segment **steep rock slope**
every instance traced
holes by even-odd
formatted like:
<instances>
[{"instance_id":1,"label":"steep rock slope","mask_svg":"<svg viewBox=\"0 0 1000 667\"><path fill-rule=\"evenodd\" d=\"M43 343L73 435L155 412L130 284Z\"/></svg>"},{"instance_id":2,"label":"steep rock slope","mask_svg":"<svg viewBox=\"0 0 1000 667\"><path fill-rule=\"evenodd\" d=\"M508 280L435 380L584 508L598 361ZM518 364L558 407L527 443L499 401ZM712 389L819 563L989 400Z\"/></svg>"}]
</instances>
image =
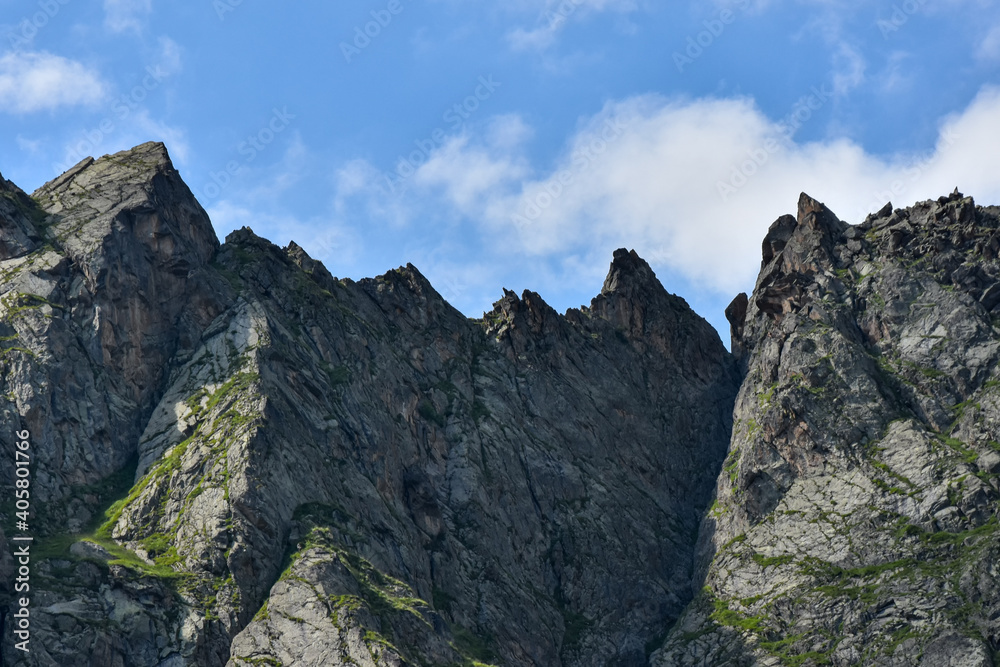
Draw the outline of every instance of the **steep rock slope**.
<instances>
[{"instance_id":1,"label":"steep rock slope","mask_svg":"<svg viewBox=\"0 0 1000 667\"><path fill-rule=\"evenodd\" d=\"M695 538L729 439L738 371L709 325L663 288L635 252L616 251L605 286L589 307L558 314L533 292L507 293L481 321L469 320L449 306L412 265L363 281L338 280L294 243L283 250L243 229L218 246L206 216L178 177L161 145L151 144L82 164L27 198L13 189L4 224L4 394L9 394L0 439L22 427L32 430L39 522L35 647L26 664L160 665L363 664L641 665L690 599Z\"/></svg>"},{"instance_id":2,"label":"steep rock slope","mask_svg":"<svg viewBox=\"0 0 1000 667\"><path fill-rule=\"evenodd\" d=\"M5 529L12 526L13 493L12 442L16 431L30 431L33 482L30 495L34 510L29 530L35 535L80 531L95 519L108 495L107 478L135 457L136 442L163 391L171 360L198 341L201 330L222 310L228 285L204 267L219 245L207 217L171 165L161 145L149 144L136 148L125 162L118 157L83 162L30 197L0 178L0 381L5 401L0 409L0 430L5 447L3 508ZM58 585L64 571L39 561L47 545L37 542L33 573ZM105 622L111 595L88 613L94 622ZM14 577L5 575L0 583L0 597L6 612ZM81 563L80 587L87 588L94 580L87 563ZM94 653L98 665L103 652L91 641L77 655ZM37 658L44 663L46 650L37 643ZM3 651L9 659L12 642L5 640ZM44 605L48 598L42 593L33 600ZM5 631L10 632L9 616L3 614ZM2 543L5 561L11 548Z\"/></svg>"},{"instance_id":3,"label":"steep rock slope","mask_svg":"<svg viewBox=\"0 0 1000 667\"><path fill-rule=\"evenodd\" d=\"M218 246L209 220L173 168L161 145L147 144L134 149L127 162L114 156L98 162L88 159L28 197L18 191L2 201L14 202L21 219L5 225L8 255L0 268L0 322L6 402L0 417L0 429L9 434L18 426L29 429L38 467L35 471L37 499L46 502L65 498L70 487L94 483L123 466L135 450L135 443L162 392L171 358L196 344L201 331L224 308L226 284L205 268ZM45 521L87 520L87 507L73 505L67 512L49 513Z\"/></svg>"},{"instance_id":4,"label":"steep rock slope","mask_svg":"<svg viewBox=\"0 0 1000 667\"><path fill-rule=\"evenodd\" d=\"M753 295L736 299L727 311L733 326L733 348L747 374L736 403L731 445L702 534L702 590L650 663L654 665L900 665L983 667L994 665L1000 645L998 478L1000 471L1000 373L995 366L1000 355L1000 221L997 208L981 208L958 193L895 211L890 204L857 227L843 223L823 205L803 194L796 217L782 216L764 239L762 268Z\"/></svg>"}]
</instances>

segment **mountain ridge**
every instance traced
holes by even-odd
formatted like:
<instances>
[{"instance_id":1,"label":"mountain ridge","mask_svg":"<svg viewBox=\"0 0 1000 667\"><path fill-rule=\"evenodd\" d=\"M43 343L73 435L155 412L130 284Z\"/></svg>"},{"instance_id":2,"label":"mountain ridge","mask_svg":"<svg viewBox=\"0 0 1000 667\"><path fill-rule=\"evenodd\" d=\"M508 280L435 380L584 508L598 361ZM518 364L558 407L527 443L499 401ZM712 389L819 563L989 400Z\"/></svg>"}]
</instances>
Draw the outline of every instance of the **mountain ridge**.
<instances>
[{"instance_id":1,"label":"mountain ridge","mask_svg":"<svg viewBox=\"0 0 1000 667\"><path fill-rule=\"evenodd\" d=\"M49 247L12 260L8 291L24 290L56 264L44 308L19 311L13 327L35 356L17 357L12 390L20 399L6 417L11 425L24 413L37 440L35 484L53 489L45 502L45 538L70 545L42 562L38 664L73 660L97 643L107 664L247 664L315 653L370 664L506 662L537 664L607 660L644 663L647 643L678 615L686 599L700 506L708 506L715 464L723 455L736 372L712 327L664 291L646 265L638 281L624 272L587 308L559 316L535 293L506 294L479 323L451 308L412 264L360 282L337 279L296 244L282 249L243 228L216 246L202 211L182 184L161 145L150 144L91 162L39 189ZM54 419L55 402L29 394L27 375L35 386L60 387L73 361L50 347L81 342L91 387L110 379L108 415L116 420L98 449L69 437L84 411ZM135 459L135 475L117 490L91 490L98 471L124 470ZM63 472L59 454L65 447L95 461ZM305 632L298 606L327 608ZM105 629L95 622L103 609L130 609ZM668 317L646 312L643 299L673 304ZM704 366L689 378L674 356ZM667 442L680 444L668 459L659 454ZM102 514L103 499L118 501Z\"/></svg>"},{"instance_id":2,"label":"mountain ridge","mask_svg":"<svg viewBox=\"0 0 1000 667\"><path fill-rule=\"evenodd\" d=\"M36 544L32 654L15 654L5 613L2 658L12 664L197 665L880 665L995 664L1000 597L994 593L1000 465L999 398L1000 212L956 193L906 209L886 207L855 227L803 192L795 215L778 218L763 239L761 271L752 294L740 294L727 309L733 354L683 299L667 292L635 250L615 250L604 285L588 306L557 312L533 291L507 291L480 320L454 310L412 264L359 281L338 278L293 241L283 249L243 227L219 243L206 214L174 168L163 144L148 143L112 156L86 160L29 196L0 179L0 362L8 404L0 414L0 440L23 428L32 432ZM0 608L11 609L13 564L0 559ZM11 548L5 522L0 528L0 553Z\"/></svg>"}]
</instances>

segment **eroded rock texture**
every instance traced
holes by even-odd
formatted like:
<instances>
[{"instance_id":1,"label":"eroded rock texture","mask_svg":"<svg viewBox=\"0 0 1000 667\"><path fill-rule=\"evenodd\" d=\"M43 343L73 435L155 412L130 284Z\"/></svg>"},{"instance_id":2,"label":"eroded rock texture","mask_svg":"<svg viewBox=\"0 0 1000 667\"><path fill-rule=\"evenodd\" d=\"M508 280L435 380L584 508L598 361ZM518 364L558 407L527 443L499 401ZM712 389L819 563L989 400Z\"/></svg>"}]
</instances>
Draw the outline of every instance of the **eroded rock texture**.
<instances>
[{"instance_id":1,"label":"eroded rock texture","mask_svg":"<svg viewBox=\"0 0 1000 667\"><path fill-rule=\"evenodd\" d=\"M0 577L4 664L245 667L255 665L764 666L993 666L1000 646L998 497L1000 493L1000 212L957 194L896 211L890 206L852 227L807 195L766 234L757 286L731 303L732 355L682 299L668 294L635 251L616 250L604 288L588 307L559 314L535 292L507 293L478 321L454 310L412 265L360 282L337 278L294 243L282 249L242 228L219 245L208 219L157 143L82 163L29 196L0 177L0 440L8 450L18 430L31 431L33 486L32 653L12 649L11 460L4 458Z\"/></svg>"},{"instance_id":2,"label":"eroded rock texture","mask_svg":"<svg viewBox=\"0 0 1000 667\"><path fill-rule=\"evenodd\" d=\"M652 665L993 665L1000 647L1000 615L998 505L1000 378L996 366L1000 345L997 317L1000 300L1000 222L997 208L980 208L957 192L901 211L889 205L859 226L847 226L823 205L803 194L796 217L780 217L764 239L762 268L753 294L730 307L735 350L747 375L736 402L731 445L702 534L700 578L703 589L651 661Z\"/></svg>"},{"instance_id":3,"label":"eroded rock texture","mask_svg":"<svg viewBox=\"0 0 1000 667\"><path fill-rule=\"evenodd\" d=\"M283 250L243 228L219 247L207 218L157 143L81 164L28 197L4 184L2 255L3 391L9 398L0 417L0 436L6 445L20 427L32 431L37 545L31 665L643 665L691 599L696 536L726 452L740 373L710 326L662 287L647 264L633 252L616 251L603 291L589 307L559 315L535 293L506 294L482 320L469 320L447 304L413 265L362 281L339 280L294 243ZM22 659L5 640L4 659Z\"/></svg>"}]
</instances>

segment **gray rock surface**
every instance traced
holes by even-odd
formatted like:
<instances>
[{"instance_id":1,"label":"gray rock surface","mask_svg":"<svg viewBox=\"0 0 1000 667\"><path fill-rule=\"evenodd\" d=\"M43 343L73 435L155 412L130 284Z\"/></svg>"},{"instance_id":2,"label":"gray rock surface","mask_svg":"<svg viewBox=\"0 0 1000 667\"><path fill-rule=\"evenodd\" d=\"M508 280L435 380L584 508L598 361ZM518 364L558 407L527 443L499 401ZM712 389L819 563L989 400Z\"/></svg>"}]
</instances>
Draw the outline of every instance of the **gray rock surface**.
<instances>
[{"instance_id":1,"label":"gray rock surface","mask_svg":"<svg viewBox=\"0 0 1000 667\"><path fill-rule=\"evenodd\" d=\"M413 265L362 281L338 280L294 243L282 250L244 228L218 246L205 214L178 177L161 145L149 144L95 161L87 160L33 194L39 241L0 263L4 275L5 391L13 397L2 417L0 436L29 427L38 463L35 479L40 536L36 639L44 647L24 664L166 665L371 664L641 665L696 592L691 587L697 531L725 453L739 378L736 366L709 325L659 284L649 266L633 252L617 251L601 294L588 306L559 315L535 293L506 294L482 320L469 320L447 304Z\"/></svg>"},{"instance_id":2,"label":"gray rock surface","mask_svg":"<svg viewBox=\"0 0 1000 667\"><path fill-rule=\"evenodd\" d=\"M246 667L253 665L769 666L986 667L1000 664L1000 369L1000 209L979 207L958 192L902 210L888 206L856 227L842 222L823 204L803 194L796 214L779 217L762 242L762 268L754 289L729 305L733 355L681 298L668 294L635 251L616 250L604 286L589 306L558 313L535 292L505 293L480 321L454 311L411 264L365 281L339 279L295 243L281 249L244 228L219 245L208 219L158 143L84 162L28 196L0 176L0 204L0 440L8 450L16 430L32 432L32 654L14 654L10 637L12 504L0 505L0 617L3 664ZM9 499L14 472L5 458L0 483Z\"/></svg>"},{"instance_id":3,"label":"gray rock surface","mask_svg":"<svg viewBox=\"0 0 1000 667\"><path fill-rule=\"evenodd\" d=\"M130 629L106 622L112 591L97 590L91 566L44 560L47 556L101 560L69 552L71 535L91 532L102 520L103 508L130 486L139 437L164 390L171 369L199 341L201 332L233 297L228 283L207 266L219 246L206 214L179 177L161 144L145 144L123 154L83 162L28 197L4 180L4 201L13 202L21 217L11 220L9 206L0 201L3 248L0 272L0 364L5 401L0 409L0 436L5 452L12 452L14 434L24 428L30 432L32 471L30 532L36 537L33 553L35 605L40 607L31 664L79 664L80 657L95 651L94 664L158 664L135 656L160 654L125 640ZM72 624L44 609L74 600L96 613ZM4 456L4 526L12 526L12 456ZM0 598L6 607L11 597L12 577L0 580ZM153 597L137 601L156 619L163 616ZM9 566L10 545L4 547L0 570ZM13 660L12 642L4 641L4 658ZM119 598L129 584L113 590Z\"/></svg>"},{"instance_id":4,"label":"gray rock surface","mask_svg":"<svg viewBox=\"0 0 1000 667\"><path fill-rule=\"evenodd\" d=\"M25 254L36 248L41 238L35 223L42 217L31 199L15 185L6 180L0 174L0 261Z\"/></svg>"},{"instance_id":5,"label":"gray rock surface","mask_svg":"<svg viewBox=\"0 0 1000 667\"><path fill-rule=\"evenodd\" d=\"M1000 642L1000 617L997 450L1000 333L994 297L1000 277L997 255L1000 222L995 208L981 208L957 193L904 210L887 207L855 228L842 223L826 207L803 194L796 217L782 216L764 240L763 265L752 297L732 306L733 343L747 376L737 399L731 448L718 481L716 500L701 530L701 591L650 663L655 665L993 665Z\"/></svg>"}]
</instances>

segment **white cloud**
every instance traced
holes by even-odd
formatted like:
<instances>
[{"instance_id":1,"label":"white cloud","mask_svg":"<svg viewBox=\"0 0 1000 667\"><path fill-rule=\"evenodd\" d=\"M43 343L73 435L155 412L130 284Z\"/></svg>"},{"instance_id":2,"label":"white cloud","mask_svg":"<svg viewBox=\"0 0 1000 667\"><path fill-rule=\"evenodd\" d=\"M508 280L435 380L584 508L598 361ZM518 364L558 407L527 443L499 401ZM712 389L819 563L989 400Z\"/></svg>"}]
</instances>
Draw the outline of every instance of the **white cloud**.
<instances>
[{"instance_id":1,"label":"white cloud","mask_svg":"<svg viewBox=\"0 0 1000 667\"><path fill-rule=\"evenodd\" d=\"M866 61L858 50L845 43L841 43L834 57L834 64L833 83L835 94L842 96L861 85L865 80Z\"/></svg>"},{"instance_id":2,"label":"white cloud","mask_svg":"<svg viewBox=\"0 0 1000 667\"><path fill-rule=\"evenodd\" d=\"M152 0L104 0L105 22L106 27L114 32L134 31L139 33L145 25L149 15L152 11Z\"/></svg>"},{"instance_id":3,"label":"white cloud","mask_svg":"<svg viewBox=\"0 0 1000 667\"><path fill-rule=\"evenodd\" d=\"M525 172L524 166L510 156L491 151L489 147L470 146L468 137L460 136L450 140L432 154L429 160L418 169L412 180L419 186L440 186L451 204L460 211L469 214L473 213L484 196L497 188L523 176Z\"/></svg>"},{"instance_id":4,"label":"white cloud","mask_svg":"<svg viewBox=\"0 0 1000 667\"><path fill-rule=\"evenodd\" d=\"M977 49L976 55L980 60L988 62L995 62L1000 61L1000 24L997 24L989 31L980 43Z\"/></svg>"},{"instance_id":5,"label":"white cloud","mask_svg":"<svg viewBox=\"0 0 1000 667\"><path fill-rule=\"evenodd\" d=\"M428 160L416 170L413 179L416 186L437 186L443 189L446 197L456 209L465 213L474 213L485 195L527 176L527 163L517 153L531 132L519 117L507 115L494 118L484 131L484 142L472 142L467 133L452 138L439 148L432 152Z\"/></svg>"},{"instance_id":6,"label":"white cloud","mask_svg":"<svg viewBox=\"0 0 1000 667\"><path fill-rule=\"evenodd\" d=\"M16 137L16 143L21 151L34 155L40 152L42 145L42 140L34 140L28 139L19 134Z\"/></svg>"},{"instance_id":7,"label":"white cloud","mask_svg":"<svg viewBox=\"0 0 1000 667\"><path fill-rule=\"evenodd\" d=\"M381 173L372 166L368 161L361 159L356 159L349 162L335 172L334 181L336 190L341 201L345 198L364 192L371 191L372 184L377 183L382 177Z\"/></svg>"},{"instance_id":8,"label":"white cloud","mask_svg":"<svg viewBox=\"0 0 1000 667\"><path fill-rule=\"evenodd\" d=\"M533 131L518 114L508 114L494 117L492 121L485 127L486 143L500 149L507 150L516 148L525 143L533 135Z\"/></svg>"},{"instance_id":9,"label":"white cloud","mask_svg":"<svg viewBox=\"0 0 1000 667\"><path fill-rule=\"evenodd\" d=\"M27 113L67 106L92 106L98 104L106 95L106 86L97 72L78 62L45 52L13 52L0 56L0 112Z\"/></svg>"},{"instance_id":10,"label":"white cloud","mask_svg":"<svg viewBox=\"0 0 1000 667\"><path fill-rule=\"evenodd\" d=\"M765 117L750 99L669 100L652 95L612 103L584 124L569 141L558 164L541 178L533 178L522 147L496 146L463 134L439 148L414 176L411 206L451 211L453 216L479 225L489 248L540 257L575 256L602 264L608 247L633 246L656 266L669 269L713 292L728 294L750 287L759 265L759 244L769 224L783 213L793 212L800 190L826 202L839 216L855 224L891 199L897 207L949 193L955 186L985 203L1000 203L1000 155L991 148L1000 144L1000 88L987 87L964 111L943 120L937 148L925 154L876 156L846 138L795 144L778 121Z\"/></svg>"},{"instance_id":11,"label":"white cloud","mask_svg":"<svg viewBox=\"0 0 1000 667\"><path fill-rule=\"evenodd\" d=\"M175 41L166 36L159 37L160 55L158 66L168 74L172 75L182 71L182 49Z\"/></svg>"},{"instance_id":12,"label":"white cloud","mask_svg":"<svg viewBox=\"0 0 1000 667\"><path fill-rule=\"evenodd\" d=\"M635 0L529 0L528 2L516 3L512 6L530 8L541 13L534 28L517 27L506 35L508 42L514 50L543 50L551 45L568 22L589 14L607 11L614 11L626 13L636 10L637 6Z\"/></svg>"}]
</instances>

